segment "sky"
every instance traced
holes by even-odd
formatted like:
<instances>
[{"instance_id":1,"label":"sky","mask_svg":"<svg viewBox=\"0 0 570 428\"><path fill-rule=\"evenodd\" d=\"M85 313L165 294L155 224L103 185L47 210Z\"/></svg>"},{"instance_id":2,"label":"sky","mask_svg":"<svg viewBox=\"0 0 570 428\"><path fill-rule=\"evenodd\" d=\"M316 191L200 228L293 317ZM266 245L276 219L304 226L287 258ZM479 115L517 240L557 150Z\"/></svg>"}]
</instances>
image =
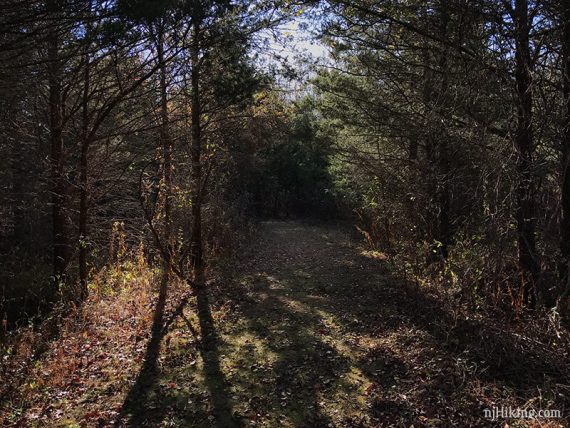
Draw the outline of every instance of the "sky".
<instances>
[{"instance_id":1,"label":"sky","mask_svg":"<svg viewBox=\"0 0 570 428\"><path fill-rule=\"evenodd\" d=\"M264 32L261 36L265 41L265 46L261 49L259 61L267 68L275 67L283 71L288 67L296 71L295 77L291 79L291 83L295 86L298 84L302 84L312 75L308 71L307 64L317 65L326 63L328 59L328 48L317 39L317 32L312 21L305 15L301 15L296 17L291 21L273 30ZM286 79L278 79L282 83Z\"/></svg>"}]
</instances>

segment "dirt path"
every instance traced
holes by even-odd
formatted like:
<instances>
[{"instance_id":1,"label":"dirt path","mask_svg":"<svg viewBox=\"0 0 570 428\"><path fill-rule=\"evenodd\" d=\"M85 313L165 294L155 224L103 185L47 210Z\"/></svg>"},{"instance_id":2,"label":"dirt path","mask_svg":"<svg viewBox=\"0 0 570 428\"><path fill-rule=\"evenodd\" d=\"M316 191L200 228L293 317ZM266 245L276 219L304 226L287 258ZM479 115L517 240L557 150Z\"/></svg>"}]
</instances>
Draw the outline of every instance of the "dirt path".
<instances>
[{"instance_id":1,"label":"dirt path","mask_svg":"<svg viewBox=\"0 0 570 428\"><path fill-rule=\"evenodd\" d=\"M348 229L288 222L271 222L262 224L253 249L201 291L190 293L186 284L172 284L167 299L157 299L156 278L160 275L141 259L134 265L130 259L102 273L99 288L77 314L66 321L58 338L29 370L17 364L32 361L25 353L11 365L24 374L0 410L0 425L19 427L252 427L451 427L512 426L552 427L567 426L569 419L492 421L484 418L484 410L503 407L559 410L567 419L570 406L570 360L566 343L554 334L547 338L537 333L548 329L535 320L511 322L495 313L474 312L449 294L408 283L390 273L388 262L380 260L377 253L366 251Z\"/></svg>"},{"instance_id":2,"label":"dirt path","mask_svg":"<svg viewBox=\"0 0 570 428\"><path fill-rule=\"evenodd\" d=\"M212 278L208 287L192 294L186 285L172 283L167 299L156 299L157 274L141 257L137 265L128 260L103 273L100 296L95 295L65 325L59 337L26 374L0 412L0 425L40 427L228 427L241 426L272 427L505 427L505 420L485 420L484 410L503 407L559 410L567 418L570 405L570 360L564 338L540 336L544 326L533 331L536 322L509 322L498 315L471 311L448 293L407 283L391 274L389 263L361 246L349 230L331 226L319 226L290 222L270 222L262 224L253 248L221 278ZM568 426L568 418L541 421L508 420L508 426L555 427ZM31 360L24 353L19 363Z\"/></svg>"},{"instance_id":3,"label":"dirt path","mask_svg":"<svg viewBox=\"0 0 570 428\"><path fill-rule=\"evenodd\" d=\"M510 341L504 330L477 320L460 318L453 311L445 310L438 299L391 276L385 263L365 250L347 233L336 228L285 222L270 222L263 225L254 255L240 273L234 272L235 284L217 284L195 309L187 308L166 339L158 390L139 403L157 410L143 412L137 424L185 426L349 427L400 426L503 426L504 422L492 422L484 419L483 409L506 405L516 407L555 408L565 405L567 399L557 397L556 380L561 388L567 386L556 375L558 369L545 362L543 351L534 353L524 349L524 344ZM207 348L195 346L198 340L196 330L202 330L209 340ZM562 426L559 420L548 426Z\"/></svg>"}]
</instances>

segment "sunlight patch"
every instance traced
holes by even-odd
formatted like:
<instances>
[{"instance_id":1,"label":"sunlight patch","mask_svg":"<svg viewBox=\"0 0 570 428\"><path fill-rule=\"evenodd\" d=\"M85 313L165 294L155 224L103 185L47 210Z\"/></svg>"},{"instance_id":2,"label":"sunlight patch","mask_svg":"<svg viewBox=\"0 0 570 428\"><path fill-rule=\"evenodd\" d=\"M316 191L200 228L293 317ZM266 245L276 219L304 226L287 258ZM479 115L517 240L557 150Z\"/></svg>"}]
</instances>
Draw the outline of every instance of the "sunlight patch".
<instances>
[{"instance_id":1,"label":"sunlight patch","mask_svg":"<svg viewBox=\"0 0 570 428\"><path fill-rule=\"evenodd\" d=\"M377 251L378 250L362 250L360 253L362 256L373 259L384 261L388 259L388 257L385 253Z\"/></svg>"}]
</instances>

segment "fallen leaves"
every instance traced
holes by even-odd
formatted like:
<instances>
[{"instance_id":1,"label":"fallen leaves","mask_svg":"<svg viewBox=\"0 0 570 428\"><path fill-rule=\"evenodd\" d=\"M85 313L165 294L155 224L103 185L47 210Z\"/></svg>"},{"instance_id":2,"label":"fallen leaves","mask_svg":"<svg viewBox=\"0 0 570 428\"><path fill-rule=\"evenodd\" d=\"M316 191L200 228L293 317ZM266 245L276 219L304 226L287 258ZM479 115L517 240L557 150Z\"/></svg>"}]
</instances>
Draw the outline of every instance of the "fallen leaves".
<instances>
[{"instance_id":1,"label":"fallen leaves","mask_svg":"<svg viewBox=\"0 0 570 428\"><path fill-rule=\"evenodd\" d=\"M173 322L159 349L155 383L147 387L141 417L152 426L210 426L216 422L215 407L224 402L243 425L268 427L275 426L372 427L377 426L482 427L482 409L495 405L523 405L533 399L549 400L552 406L568 402L570 388L564 378L549 383L544 376L529 387L517 385L512 375L493 377L488 365L476 358L478 345L444 317L446 306L436 295L409 295L409 290L389 276L378 257L364 256L337 231L326 229L326 246L322 227L273 224L258 241L260 255L248 262L248 272L211 290L211 316L219 337L217 348L203 353L200 331L193 332L181 318ZM124 397L134 384L147 355L155 299L151 290L135 290L126 294L87 302L81 324L70 323L34 369L19 396L20 408L11 407L12 423L45 425L53 421L88 426L109 425L129 409L122 407ZM193 307L186 314L194 326L201 325ZM174 292L170 304L177 300Z\"/></svg>"}]
</instances>

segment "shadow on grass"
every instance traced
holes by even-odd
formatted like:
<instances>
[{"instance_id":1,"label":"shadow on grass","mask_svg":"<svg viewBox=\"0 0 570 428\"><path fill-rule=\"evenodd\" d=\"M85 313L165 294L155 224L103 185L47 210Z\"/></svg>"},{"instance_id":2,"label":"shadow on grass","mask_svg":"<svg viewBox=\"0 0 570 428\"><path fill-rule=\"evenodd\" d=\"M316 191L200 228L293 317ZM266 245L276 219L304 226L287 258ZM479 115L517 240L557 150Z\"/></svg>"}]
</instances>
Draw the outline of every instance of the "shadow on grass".
<instances>
[{"instance_id":1,"label":"shadow on grass","mask_svg":"<svg viewBox=\"0 0 570 428\"><path fill-rule=\"evenodd\" d=\"M351 364L348 358L326 341L326 336L318 333L318 327L322 321L320 314L308 307L295 307L296 299L288 293L288 287L275 288L275 280L264 276L255 277L253 296L240 292L237 288L223 287L216 296L218 303L231 301L239 304L231 310L239 321L230 327L229 333L238 344L233 348L232 365L240 368L231 379L235 393L242 400L236 405L241 417L261 426L294 426L300 428L326 427L335 425L325 409L325 402L338 391L350 391L353 386L343 376L349 372Z\"/></svg>"},{"instance_id":2,"label":"shadow on grass","mask_svg":"<svg viewBox=\"0 0 570 428\"><path fill-rule=\"evenodd\" d=\"M232 409L227 388L227 382L220 366L220 355L219 350L220 342L212 316L208 295L208 291L206 287L201 287L196 289L196 303L201 335L201 342L199 346L199 351L203 361L205 382L211 397L213 409L213 415L215 419L215 425L221 428L238 426L232 415ZM191 325L186 318L185 321L190 327Z\"/></svg>"},{"instance_id":3,"label":"shadow on grass","mask_svg":"<svg viewBox=\"0 0 570 428\"><path fill-rule=\"evenodd\" d=\"M361 255L356 248L340 243L338 232L323 233L323 229L278 224L273 226L260 258L252 266L249 283L216 289L196 288L194 294L199 327L195 328L183 312L185 303L164 321L164 303L159 296L152 331L143 366L125 402L124 411L131 426L157 426L175 412L178 426L205 426L232 427L244 422L266 423L270 426L323 427L334 425L346 427L384 426L409 426L421 417L437 426L490 426L482 417L482 406L489 403L482 393L472 391L472 385L481 385L480 390L501 390L488 396L489 400L499 399L518 404L534 398L537 390L544 392L559 379L567 379L564 365L546 357L546 350L529 345L526 338L489 318L474 319L461 314L439 297L390 274L385 264ZM180 316L195 338L203 365L203 382L198 383L211 407L204 407L193 397L193 411L187 408L189 396L186 392L164 392L149 408L149 395L160 378L157 365L160 344L174 318ZM196 372L185 371L184 361L172 360L173 365L183 366L175 380L194 382ZM232 305L228 321L220 322L217 330L214 318L229 301ZM565 399L553 395L552 408L566 408ZM231 402L228 380L231 384L232 395L240 398ZM229 364L222 368L223 354L229 358ZM229 342L222 342L221 332Z\"/></svg>"},{"instance_id":4,"label":"shadow on grass","mask_svg":"<svg viewBox=\"0 0 570 428\"><path fill-rule=\"evenodd\" d=\"M164 314L166 303L168 283L168 276L163 276L159 290L158 297L153 316L153 322L151 328L151 336L148 342L143 362L136 379L123 402L122 411L115 425L120 426L126 425L135 426L142 426L146 422L149 415L145 405L148 400L148 394L157 381L158 375L158 369L157 364L162 340L166 333L164 322Z\"/></svg>"},{"instance_id":5,"label":"shadow on grass","mask_svg":"<svg viewBox=\"0 0 570 428\"><path fill-rule=\"evenodd\" d=\"M189 304L190 295L184 297L169 316L165 319L165 312L167 292L167 283L163 280L160 287L151 329L151 336L148 342L143 362L135 381L124 401L121 414L115 424L117 426L130 426L135 427L159 425L171 410L176 407L171 397L166 394L157 395L158 384L161 379L161 372L158 366L161 344L169 329L176 319L181 316L188 325L193 335L198 338L197 333L183 313L184 309ZM219 427L229 427L237 426L233 420L225 378L220 366L219 340L210 308L207 288L201 287L193 290L196 300L196 309L199 321L201 340L197 347L203 360L205 385L210 394L213 419L209 424ZM189 418L182 409L176 409L179 413L176 418L183 420Z\"/></svg>"},{"instance_id":6,"label":"shadow on grass","mask_svg":"<svg viewBox=\"0 0 570 428\"><path fill-rule=\"evenodd\" d=\"M454 427L466 414L480 426L490 425L483 418L481 396L473 396L472 385L482 385L483 391L496 386L503 391L498 398L521 404L536 396L536 391L551 391L554 408L567 408L566 399L555 394L551 388L568 376L567 363L561 358L556 359L544 345L536 346L509 326L489 317L473 318L459 312L449 303L421 288L389 273L386 263L361 255L356 248L339 242L338 235L323 228L311 228L292 223L274 223L269 226L260 252L246 283L222 290L221 300L238 301L239 315L248 321L243 333L254 333L277 358L272 368L277 378L262 389L266 396L281 396L283 391L292 393L289 406L297 409L298 416L311 426L327 426L331 420L319 410L318 396L340 393L355 399L350 386L341 380L356 368L374 388L364 394L367 420L348 417L342 421L343 426L369 426L371 422L407 426L421 416ZM343 338L366 338L370 340L396 338L395 347L385 346L381 340L367 351L342 350L327 338L327 332L320 332L325 316L335 320ZM264 407L278 414L278 410L271 400L264 400ZM285 330L281 335L276 326ZM407 392L414 390L413 398Z\"/></svg>"}]
</instances>

